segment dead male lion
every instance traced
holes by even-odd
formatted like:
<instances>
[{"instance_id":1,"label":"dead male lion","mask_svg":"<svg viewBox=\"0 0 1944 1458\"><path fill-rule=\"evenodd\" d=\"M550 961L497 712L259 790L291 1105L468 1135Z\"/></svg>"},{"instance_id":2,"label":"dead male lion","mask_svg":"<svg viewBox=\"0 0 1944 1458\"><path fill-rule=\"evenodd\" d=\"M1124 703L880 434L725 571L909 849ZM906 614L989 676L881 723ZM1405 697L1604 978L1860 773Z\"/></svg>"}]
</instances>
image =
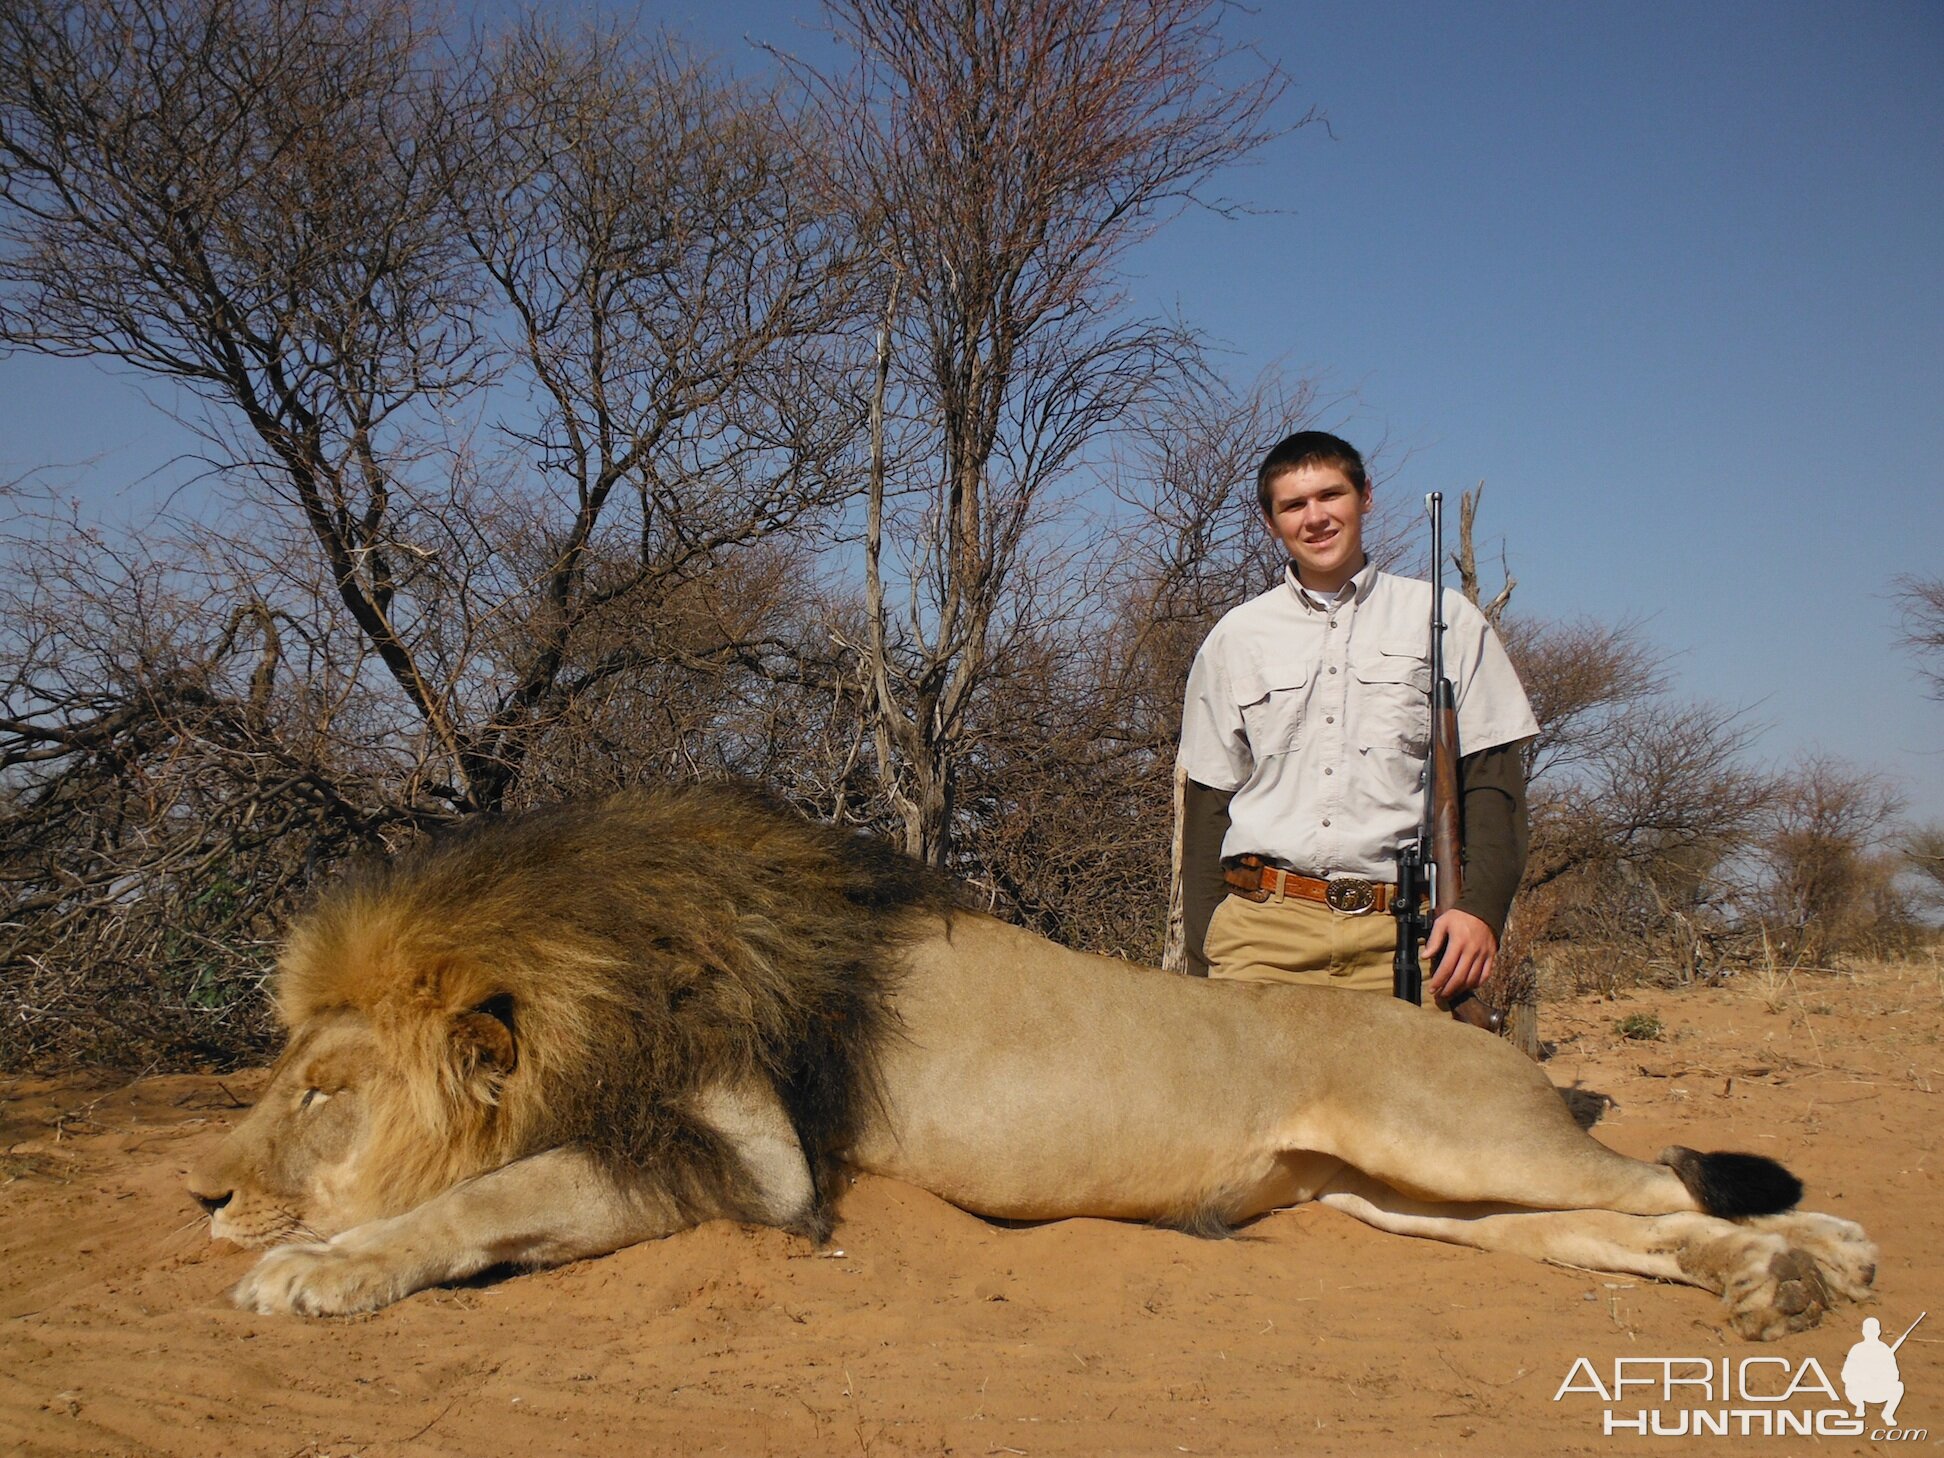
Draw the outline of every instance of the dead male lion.
<instances>
[{"instance_id":1,"label":"dead male lion","mask_svg":"<svg viewBox=\"0 0 1944 1458\"><path fill-rule=\"evenodd\" d=\"M1858 1226L1820 1214L1789 1214L1801 1185L1771 1160L1670 1150L1654 1165L1613 1154L1579 1129L1543 1073L1505 1043L1379 997L1192 980L1065 948L961 909L914 865L881 846L803 820L747 791L702 788L634 795L488 822L339 883L293 929L275 984L289 1043L258 1106L189 1180L218 1238L271 1248L234 1291L238 1304L264 1312L356 1313L495 1266L537 1268L610 1251L719 1216L825 1237L840 1163L906 1180L983 1215L1028 1220L1092 1214L1211 1229L1313 1199L1391 1231L1702 1286L1722 1294L1735 1330L1757 1340L1815 1325L1833 1296L1864 1296L1876 1253Z\"/></svg>"}]
</instances>

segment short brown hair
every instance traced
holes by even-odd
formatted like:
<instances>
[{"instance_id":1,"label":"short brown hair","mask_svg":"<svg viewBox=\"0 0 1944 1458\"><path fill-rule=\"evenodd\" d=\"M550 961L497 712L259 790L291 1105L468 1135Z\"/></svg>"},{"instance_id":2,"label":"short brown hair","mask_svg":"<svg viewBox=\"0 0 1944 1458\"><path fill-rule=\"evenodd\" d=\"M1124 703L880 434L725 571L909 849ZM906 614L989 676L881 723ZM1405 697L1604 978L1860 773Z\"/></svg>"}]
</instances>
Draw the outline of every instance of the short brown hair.
<instances>
[{"instance_id":1,"label":"short brown hair","mask_svg":"<svg viewBox=\"0 0 1944 1458\"><path fill-rule=\"evenodd\" d=\"M1367 493L1369 485L1363 460L1356 448L1337 436L1322 431L1308 430L1289 435L1272 448L1264 458L1257 472L1257 490L1259 507L1265 515L1272 511L1271 483L1284 473L1312 464L1333 465L1344 471L1359 494Z\"/></svg>"}]
</instances>

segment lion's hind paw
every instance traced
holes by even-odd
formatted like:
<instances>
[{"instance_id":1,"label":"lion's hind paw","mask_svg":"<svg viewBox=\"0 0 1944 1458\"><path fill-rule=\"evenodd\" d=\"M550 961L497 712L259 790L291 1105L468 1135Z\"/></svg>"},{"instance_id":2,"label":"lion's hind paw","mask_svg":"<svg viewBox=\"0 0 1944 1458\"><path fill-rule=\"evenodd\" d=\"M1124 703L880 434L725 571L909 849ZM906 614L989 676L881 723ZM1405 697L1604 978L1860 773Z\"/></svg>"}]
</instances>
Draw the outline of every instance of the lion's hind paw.
<instances>
[{"instance_id":1,"label":"lion's hind paw","mask_svg":"<svg viewBox=\"0 0 1944 1458\"><path fill-rule=\"evenodd\" d=\"M1859 1224L1833 1216L1814 1212L1796 1212L1790 1214L1757 1218L1747 1222L1751 1227L1775 1234L1814 1260L1823 1283L1832 1294L1857 1303L1871 1298L1878 1261L1878 1249Z\"/></svg>"},{"instance_id":2,"label":"lion's hind paw","mask_svg":"<svg viewBox=\"0 0 1944 1458\"><path fill-rule=\"evenodd\" d=\"M1798 1249L1786 1248L1748 1262L1729 1279L1722 1293L1732 1327L1745 1339L1765 1341L1819 1325L1831 1298L1815 1259Z\"/></svg>"}]
</instances>

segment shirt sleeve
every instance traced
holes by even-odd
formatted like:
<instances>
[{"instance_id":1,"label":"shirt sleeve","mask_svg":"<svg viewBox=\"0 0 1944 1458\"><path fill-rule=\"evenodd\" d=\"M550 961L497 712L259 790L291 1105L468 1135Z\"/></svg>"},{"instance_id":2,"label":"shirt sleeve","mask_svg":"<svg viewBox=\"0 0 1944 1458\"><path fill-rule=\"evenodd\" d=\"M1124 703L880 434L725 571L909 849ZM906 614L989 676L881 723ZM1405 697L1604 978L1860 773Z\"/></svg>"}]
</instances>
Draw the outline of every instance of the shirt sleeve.
<instances>
[{"instance_id":1,"label":"shirt sleeve","mask_svg":"<svg viewBox=\"0 0 1944 1458\"><path fill-rule=\"evenodd\" d=\"M1469 755L1536 736L1541 731L1524 690L1499 637L1476 606L1458 592L1447 590L1445 597L1445 640L1446 674L1453 682L1458 711L1460 752Z\"/></svg>"},{"instance_id":2,"label":"shirt sleeve","mask_svg":"<svg viewBox=\"0 0 1944 1458\"><path fill-rule=\"evenodd\" d=\"M1205 935L1213 914L1228 891L1221 870L1221 847L1230 826L1229 805L1231 792L1212 789L1190 778L1184 789L1181 863L1185 955L1189 975L1208 976L1209 964L1205 951Z\"/></svg>"},{"instance_id":3,"label":"shirt sleeve","mask_svg":"<svg viewBox=\"0 0 1944 1458\"><path fill-rule=\"evenodd\" d=\"M1254 759L1246 737L1243 718L1223 648L1220 624L1196 655L1187 683L1177 764L1195 782L1215 790L1234 791L1247 781L1254 769Z\"/></svg>"},{"instance_id":4,"label":"shirt sleeve","mask_svg":"<svg viewBox=\"0 0 1944 1458\"><path fill-rule=\"evenodd\" d=\"M1463 757L1458 766L1465 840L1463 853L1464 885L1456 906L1485 921L1500 938L1521 879L1527 856L1528 824L1523 763L1516 744L1507 744Z\"/></svg>"}]
</instances>

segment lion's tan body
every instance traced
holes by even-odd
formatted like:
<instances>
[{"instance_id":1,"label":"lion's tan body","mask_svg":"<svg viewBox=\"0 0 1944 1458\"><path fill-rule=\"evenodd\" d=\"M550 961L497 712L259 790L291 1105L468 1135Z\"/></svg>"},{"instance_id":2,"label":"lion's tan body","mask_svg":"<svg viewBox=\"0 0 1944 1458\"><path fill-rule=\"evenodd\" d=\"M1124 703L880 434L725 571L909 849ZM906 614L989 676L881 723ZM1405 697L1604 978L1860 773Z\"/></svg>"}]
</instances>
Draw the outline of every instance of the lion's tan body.
<instances>
[{"instance_id":1,"label":"lion's tan body","mask_svg":"<svg viewBox=\"0 0 1944 1458\"><path fill-rule=\"evenodd\" d=\"M1381 998L1173 976L1113 959L1073 952L988 917L960 914L909 951L911 975L894 999L908 1032L885 1052L886 1109L850 1152L858 1167L910 1181L986 1216L1038 1220L1081 1214L1192 1224L1205 1215L1227 1223L1316 1198L1349 1160L1404 1192L1437 1192L1454 1199L1505 1199L1553 1179L1542 1200L1654 1213L1695 1206L1671 1170L1618 1157L1582 1133L1548 1082L1507 1044ZM1503 1131L1493 1142L1466 1132L1468 1124Z\"/></svg>"},{"instance_id":2,"label":"lion's tan body","mask_svg":"<svg viewBox=\"0 0 1944 1458\"><path fill-rule=\"evenodd\" d=\"M1206 982L1069 951L979 914L914 904L892 909L882 1000L889 1019L840 1149L806 1148L803 1117L757 1059L708 1059L689 1084L668 1084L690 1131L674 1146L719 1140L726 1172L716 1184L664 1180L572 1137L511 1151L487 1132L521 1076L522 1016L481 1023L493 978L442 1002L435 977L396 999L313 1010L294 1022L291 1045L259 1107L193 1180L220 1237L275 1245L236 1291L241 1305L322 1314L373 1308L430 1285L501 1265L539 1266L601 1253L719 1215L819 1233L822 1154L918 1185L981 1215L1024 1220L1093 1215L1215 1227L1314 1199L1385 1229L1703 1286L1722 1294L1737 1331L1761 1338L1813 1324L1833 1297L1865 1294L1876 1255L1858 1227L1820 1214L1779 1214L1732 1221L1706 1214L1675 1170L1615 1155L1579 1129L1542 1072L1499 1040L1379 998L1301 988ZM420 1107L431 1130L453 1127L453 1099L477 1126L438 1188L399 1195L397 1179L373 1173L414 1163L401 1111ZM454 1041L445 1090L401 1066L400 1046L419 1049L429 1028Z\"/></svg>"}]
</instances>

